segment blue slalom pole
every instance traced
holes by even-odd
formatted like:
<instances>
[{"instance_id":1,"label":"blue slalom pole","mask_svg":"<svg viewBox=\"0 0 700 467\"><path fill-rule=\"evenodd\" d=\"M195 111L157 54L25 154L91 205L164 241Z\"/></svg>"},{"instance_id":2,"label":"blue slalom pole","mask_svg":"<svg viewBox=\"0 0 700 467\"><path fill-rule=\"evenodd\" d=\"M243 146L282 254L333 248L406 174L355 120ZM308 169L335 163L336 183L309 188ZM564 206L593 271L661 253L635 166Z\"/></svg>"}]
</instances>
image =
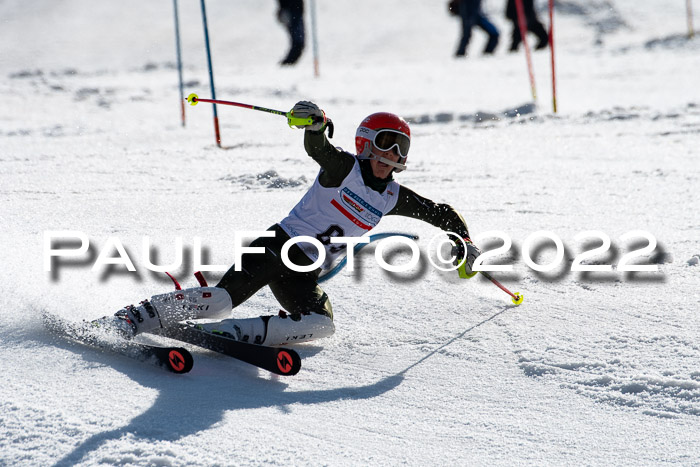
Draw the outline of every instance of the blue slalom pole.
<instances>
[{"instance_id":1,"label":"blue slalom pole","mask_svg":"<svg viewBox=\"0 0 700 467\"><path fill-rule=\"evenodd\" d=\"M201 6L206 48L208 64L209 76L212 99L216 99L212 64L208 31L205 4L205 0L201 0ZM213 105L214 125L217 146L221 147L221 139L220 135L218 117L216 104Z\"/></svg>"},{"instance_id":2,"label":"blue slalom pole","mask_svg":"<svg viewBox=\"0 0 700 467\"><path fill-rule=\"evenodd\" d=\"M370 243L386 238L394 236L400 236L412 239L413 240L418 240L418 236L410 234L395 232L388 232L371 235L369 237L369 243L360 243L354 246L353 253L358 253L362 248ZM321 275L317 281L319 283L327 281L339 273L347 264L347 255L332 268L332 269Z\"/></svg>"},{"instance_id":3,"label":"blue slalom pole","mask_svg":"<svg viewBox=\"0 0 700 467\"><path fill-rule=\"evenodd\" d=\"M180 99L181 111L181 116L182 126L185 127L185 115L184 94L182 74L182 63L181 56L180 37L179 28L178 5L177 0L173 0L175 28L176 48L177 61L179 84Z\"/></svg>"}]
</instances>

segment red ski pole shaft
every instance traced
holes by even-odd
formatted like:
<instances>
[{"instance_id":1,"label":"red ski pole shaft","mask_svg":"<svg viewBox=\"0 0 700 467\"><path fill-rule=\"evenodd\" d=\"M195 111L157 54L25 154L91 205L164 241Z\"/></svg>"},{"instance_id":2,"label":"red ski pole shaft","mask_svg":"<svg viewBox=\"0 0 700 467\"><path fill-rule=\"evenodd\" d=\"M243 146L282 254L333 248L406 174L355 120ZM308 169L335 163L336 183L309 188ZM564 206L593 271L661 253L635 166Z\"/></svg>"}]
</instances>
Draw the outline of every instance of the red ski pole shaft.
<instances>
[{"instance_id":1,"label":"red ski pole shaft","mask_svg":"<svg viewBox=\"0 0 700 467\"><path fill-rule=\"evenodd\" d=\"M195 104L199 102L227 105L245 108L284 116L286 117L288 112L281 111L253 105L242 103L222 100L214 99L207 99L196 97L189 96L188 100L191 104Z\"/></svg>"},{"instance_id":2,"label":"red ski pole shaft","mask_svg":"<svg viewBox=\"0 0 700 467\"><path fill-rule=\"evenodd\" d=\"M482 274L488 279L502 290L514 298L518 298L498 281L488 274L487 272L481 271Z\"/></svg>"},{"instance_id":3,"label":"red ski pole shaft","mask_svg":"<svg viewBox=\"0 0 700 467\"><path fill-rule=\"evenodd\" d=\"M512 297L512 300L514 304L518 305L522 303L523 297L519 292L514 293L510 292L509 290L498 281L491 276L491 275L484 271L480 271L485 277L502 290Z\"/></svg>"},{"instance_id":4,"label":"red ski pole shaft","mask_svg":"<svg viewBox=\"0 0 700 467\"><path fill-rule=\"evenodd\" d=\"M186 100L192 105L196 105L200 102L227 105L265 112L286 117L290 127L294 126L298 128L316 123L325 121L323 117L297 117L293 115L293 112L286 112L248 104L236 102L214 99L202 99L193 93L188 96ZM329 137L332 137L333 131L332 122L328 119Z\"/></svg>"}]
</instances>

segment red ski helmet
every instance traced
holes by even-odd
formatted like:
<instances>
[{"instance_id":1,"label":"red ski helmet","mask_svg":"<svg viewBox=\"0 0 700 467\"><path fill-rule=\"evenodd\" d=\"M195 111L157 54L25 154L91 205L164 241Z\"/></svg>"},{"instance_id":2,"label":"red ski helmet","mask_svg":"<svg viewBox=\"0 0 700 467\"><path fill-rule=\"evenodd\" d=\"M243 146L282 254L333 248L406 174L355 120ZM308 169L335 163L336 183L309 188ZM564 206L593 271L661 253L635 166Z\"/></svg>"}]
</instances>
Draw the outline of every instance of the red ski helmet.
<instances>
[{"instance_id":1,"label":"red ski helmet","mask_svg":"<svg viewBox=\"0 0 700 467\"><path fill-rule=\"evenodd\" d=\"M380 158L373 153L373 148L385 151L392 149L399 155L399 165L402 167L396 167L394 172L400 172L404 170L410 145L410 129L408 123L400 117L392 113L384 112L379 112L370 115L362 121L356 132L355 141L357 156L362 159L376 159Z\"/></svg>"}]
</instances>

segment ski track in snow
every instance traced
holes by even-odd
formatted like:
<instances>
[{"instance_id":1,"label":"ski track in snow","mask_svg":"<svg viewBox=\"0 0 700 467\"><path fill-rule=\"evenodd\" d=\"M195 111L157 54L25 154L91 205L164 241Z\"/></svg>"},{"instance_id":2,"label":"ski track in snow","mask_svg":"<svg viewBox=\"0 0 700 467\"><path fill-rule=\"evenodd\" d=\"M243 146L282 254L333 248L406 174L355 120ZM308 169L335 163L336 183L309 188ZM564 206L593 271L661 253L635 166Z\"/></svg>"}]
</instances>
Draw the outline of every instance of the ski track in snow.
<instances>
[{"instance_id":1,"label":"ski track in snow","mask_svg":"<svg viewBox=\"0 0 700 467\"><path fill-rule=\"evenodd\" d=\"M317 2L322 33L321 78L312 78L310 44L298 68L279 69L275 61L288 44L283 30L275 23L273 2L239 1L234 29L231 6L222 0L208 2L218 97L286 110L303 98L319 103L336 124L335 144L352 151L355 126L370 111L391 110L407 117L414 132L408 170L396 178L435 201L451 203L464 215L473 234L500 229L513 239L513 247L493 262L514 265L513 272L493 274L509 288L526 296L520 308L483 277L462 281L434 270L425 257L436 228L408 219L387 217L378 230L417 233L423 257L414 270L394 275L377 268L373 244L358 254L356 267L323 284L333 303L337 330L331 339L297 347L304 364L295 378L274 377L220 355L192 348L196 366L189 375L178 376L48 334L39 317L44 310L77 320L96 318L171 287L169 279L144 269L142 239L150 235L156 262L173 262L173 238L184 238L184 264L170 272L191 287L193 238L202 237L207 264L231 265L234 230L263 230L285 216L316 176L319 167L304 154L301 131L287 129L283 117L219 106L223 149L214 147L210 106L186 106L187 128L180 127L170 5L130 2L95 8L83 0L29 3L0 1L0 44L5 44L0 59L0 215L4 293L0 298L0 465L550 465L697 465L700 461L700 331L698 308L700 96L698 85L700 40L686 38L683 5L568 0L557 3L559 114L549 112L548 54L533 54L540 100L530 103L523 57L505 52L510 30L498 3L485 2L486 11L501 30L501 44L495 57L479 57L484 35L475 30L467 61L452 60L458 24L440 7L416 0L348 5ZM576 255L600 245L592 238L575 241L577 233L598 229L611 237L612 248L590 262L616 265L624 253L644 245L619 238L629 230L647 230L659 241L655 252L639 260L658 265L659 273L574 273L569 269ZM43 233L48 230L77 230L87 233L91 245L86 257L55 262L52 274L42 270ZM566 248L560 268L538 274L524 264L521 248L527 236L540 229L556 233ZM199 24L183 27L185 93L209 93ZM136 267L136 274L119 267L89 270L111 236L118 236ZM237 317L277 312L274 297L265 288L236 310ZM540 242L531 249L533 260L543 265L555 256L551 244ZM181 4L181 18L200 18L196 5ZM406 249L392 252L392 262L409 261ZM213 284L223 273L209 272Z\"/></svg>"}]
</instances>

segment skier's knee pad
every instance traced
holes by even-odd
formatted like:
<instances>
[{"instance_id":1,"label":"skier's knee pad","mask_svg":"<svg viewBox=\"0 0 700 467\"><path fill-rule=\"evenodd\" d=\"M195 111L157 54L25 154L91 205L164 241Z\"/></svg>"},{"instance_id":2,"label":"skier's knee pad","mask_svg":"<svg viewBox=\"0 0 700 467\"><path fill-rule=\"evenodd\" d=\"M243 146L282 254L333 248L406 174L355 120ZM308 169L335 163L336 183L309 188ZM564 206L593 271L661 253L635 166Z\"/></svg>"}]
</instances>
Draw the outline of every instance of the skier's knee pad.
<instances>
[{"instance_id":1,"label":"skier's knee pad","mask_svg":"<svg viewBox=\"0 0 700 467\"><path fill-rule=\"evenodd\" d=\"M215 287L197 287L153 296L136 307L127 307L126 310L130 318L137 328L137 333L146 332L159 328L166 328L186 319L220 319L229 316L232 306L230 295L223 289Z\"/></svg>"}]
</instances>

